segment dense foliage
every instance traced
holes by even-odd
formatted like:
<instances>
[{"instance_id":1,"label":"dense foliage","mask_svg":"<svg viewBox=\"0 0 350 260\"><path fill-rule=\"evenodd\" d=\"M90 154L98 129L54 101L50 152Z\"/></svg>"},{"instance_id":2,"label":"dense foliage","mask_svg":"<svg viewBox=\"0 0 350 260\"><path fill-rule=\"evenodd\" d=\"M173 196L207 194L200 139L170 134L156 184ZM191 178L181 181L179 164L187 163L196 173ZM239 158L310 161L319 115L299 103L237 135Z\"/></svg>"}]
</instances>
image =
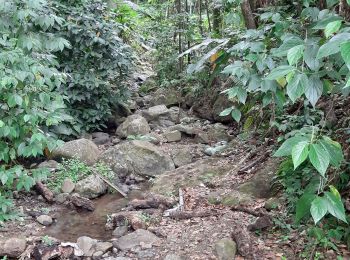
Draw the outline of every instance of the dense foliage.
<instances>
[{"instance_id":1,"label":"dense foliage","mask_svg":"<svg viewBox=\"0 0 350 260\"><path fill-rule=\"evenodd\" d=\"M85 1L81 4L72 3L68 5L65 1L55 6L66 21L63 26L57 33L69 41L72 46L71 48L63 50L58 56L61 71L68 74L67 83L58 89L67 99L66 103L69 109L70 113L76 120L71 129L62 125L57 130L65 134L69 135L75 132L79 133L80 130L91 131L104 127L113 111L120 101L125 101L127 94L127 90L125 86L125 81L131 69L132 52L129 46L125 44L119 36L122 26L116 22L117 16L107 8L107 4L100 1Z\"/></svg>"}]
</instances>

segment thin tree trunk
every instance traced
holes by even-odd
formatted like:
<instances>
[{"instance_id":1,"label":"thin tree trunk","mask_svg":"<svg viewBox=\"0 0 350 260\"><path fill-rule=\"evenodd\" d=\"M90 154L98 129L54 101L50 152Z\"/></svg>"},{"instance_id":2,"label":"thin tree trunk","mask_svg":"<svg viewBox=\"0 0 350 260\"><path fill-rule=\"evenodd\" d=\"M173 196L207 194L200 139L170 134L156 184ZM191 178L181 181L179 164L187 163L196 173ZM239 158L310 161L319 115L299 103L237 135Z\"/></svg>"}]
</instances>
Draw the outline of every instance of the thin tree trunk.
<instances>
[{"instance_id":1,"label":"thin tree trunk","mask_svg":"<svg viewBox=\"0 0 350 260\"><path fill-rule=\"evenodd\" d=\"M199 20L198 25L199 23L199 28L201 36L203 36L203 27L202 12L202 0L199 0Z\"/></svg>"},{"instance_id":2,"label":"thin tree trunk","mask_svg":"<svg viewBox=\"0 0 350 260\"><path fill-rule=\"evenodd\" d=\"M185 0L186 17L187 25L187 48L189 49L191 45L190 38L189 30L190 28L190 23L189 18L190 12L189 7L188 0ZM187 63L190 64L191 60L190 54L188 54L187 57Z\"/></svg>"},{"instance_id":3,"label":"thin tree trunk","mask_svg":"<svg viewBox=\"0 0 350 260\"><path fill-rule=\"evenodd\" d=\"M182 23L179 17L181 14L181 0L177 0L177 7L178 23L178 51L180 55L183 51L182 50ZM180 57L179 60L179 72L182 72L183 68L183 57Z\"/></svg>"},{"instance_id":4,"label":"thin tree trunk","mask_svg":"<svg viewBox=\"0 0 350 260\"><path fill-rule=\"evenodd\" d=\"M216 37L219 37L221 33L221 11L219 6L215 6L213 9L213 30Z\"/></svg>"},{"instance_id":5,"label":"thin tree trunk","mask_svg":"<svg viewBox=\"0 0 350 260\"><path fill-rule=\"evenodd\" d=\"M209 5L208 0L206 0L206 11L208 23L208 29L210 33L212 31L211 26L210 18L209 9Z\"/></svg>"},{"instance_id":6,"label":"thin tree trunk","mask_svg":"<svg viewBox=\"0 0 350 260\"><path fill-rule=\"evenodd\" d=\"M241 4L242 13L245 21L246 27L249 29L256 29L257 27L256 23L255 22L254 17L250 4L249 0L244 0Z\"/></svg>"}]
</instances>

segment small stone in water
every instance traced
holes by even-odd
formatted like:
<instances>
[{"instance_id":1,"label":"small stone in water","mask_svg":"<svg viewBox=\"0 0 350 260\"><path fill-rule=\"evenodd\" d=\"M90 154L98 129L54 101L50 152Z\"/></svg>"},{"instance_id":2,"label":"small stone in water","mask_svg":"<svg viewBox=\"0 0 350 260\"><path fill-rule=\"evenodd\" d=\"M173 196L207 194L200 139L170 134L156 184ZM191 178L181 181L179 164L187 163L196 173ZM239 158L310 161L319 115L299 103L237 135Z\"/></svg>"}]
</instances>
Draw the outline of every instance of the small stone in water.
<instances>
[{"instance_id":1,"label":"small stone in water","mask_svg":"<svg viewBox=\"0 0 350 260\"><path fill-rule=\"evenodd\" d=\"M41 216L37 217L37 221L41 224L45 226L48 226L52 224L53 223L53 219L50 216L46 215L39 215Z\"/></svg>"}]
</instances>

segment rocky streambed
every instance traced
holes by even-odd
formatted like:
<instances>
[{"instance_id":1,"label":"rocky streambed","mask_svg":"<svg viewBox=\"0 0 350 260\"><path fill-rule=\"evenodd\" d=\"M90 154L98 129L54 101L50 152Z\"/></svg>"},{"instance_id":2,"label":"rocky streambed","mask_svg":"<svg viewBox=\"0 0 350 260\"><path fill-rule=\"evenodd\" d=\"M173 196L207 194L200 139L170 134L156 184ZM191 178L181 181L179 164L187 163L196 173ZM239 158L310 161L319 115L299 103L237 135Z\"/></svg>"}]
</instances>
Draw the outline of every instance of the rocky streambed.
<instances>
[{"instance_id":1,"label":"rocky streambed","mask_svg":"<svg viewBox=\"0 0 350 260\"><path fill-rule=\"evenodd\" d=\"M94 168L90 175L76 181L68 178L63 181L59 192L53 193L44 182L30 192L15 193L15 204L22 217L18 220L5 223L0 230L0 255L23 259L170 259L279 259L283 256L293 257L295 253L287 242L282 243L268 231L272 226L274 211L283 205L280 199L272 197L271 183L279 163L269 157L272 141L236 135L233 125L225 125L212 118L204 119L193 114L193 105L188 97L182 99L180 93L159 90L147 96L133 95L133 101L128 104L128 108L111 119L118 127L114 133L96 132L66 143L59 149L53 152L51 159L33 167L48 167L55 175L58 160L74 158ZM112 169L107 180L94 166L102 163ZM303 234L291 233L288 238L296 244L302 243ZM221 109L218 102L211 102L215 111ZM126 199L116 189L128 194Z\"/></svg>"}]
</instances>

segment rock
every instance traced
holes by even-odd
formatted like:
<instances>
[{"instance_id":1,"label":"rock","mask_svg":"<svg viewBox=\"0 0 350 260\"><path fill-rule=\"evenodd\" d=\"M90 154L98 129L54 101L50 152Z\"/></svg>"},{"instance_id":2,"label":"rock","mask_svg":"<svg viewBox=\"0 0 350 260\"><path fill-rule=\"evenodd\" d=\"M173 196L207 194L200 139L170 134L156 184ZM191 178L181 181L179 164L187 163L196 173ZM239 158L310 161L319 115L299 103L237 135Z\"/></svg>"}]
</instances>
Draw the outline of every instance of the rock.
<instances>
[{"instance_id":1,"label":"rock","mask_svg":"<svg viewBox=\"0 0 350 260\"><path fill-rule=\"evenodd\" d=\"M247 226L247 230L254 232L255 231L269 228L273 226L273 222L271 216L265 215L266 216L258 217L254 223Z\"/></svg>"},{"instance_id":2,"label":"rock","mask_svg":"<svg viewBox=\"0 0 350 260\"><path fill-rule=\"evenodd\" d=\"M212 156L221 152L227 147L227 142L223 141L221 142L220 142L211 147L207 147L204 151L205 154L211 156Z\"/></svg>"},{"instance_id":3,"label":"rock","mask_svg":"<svg viewBox=\"0 0 350 260\"><path fill-rule=\"evenodd\" d=\"M152 192L164 195L169 196L176 193L180 187L193 187L204 183L206 185L211 185L211 181L215 178L224 174L231 168L230 165L226 165L216 164L217 160L216 158L206 158L208 159L203 159L168 172L164 174L160 175L155 179L151 188Z\"/></svg>"},{"instance_id":4,"label":"rock","mask_svg":"<svg viewBox=\"0 0 350 260\"><path fill-rule=\"evenodd\" d=\"M56 202L62 204L68 200L69 196L69 194L67 193L61 193L57 195L55 199L56 199Z\"/></svg>"},{"instance_id":5,"label":"rock","mask_svg":"<svg viewBox=\"0 0 350 260\"><path fill-rule=\"evenodd\" d=\"M183 100L180 91L177 90L173 88L169 88L163 89L165 88L160 88L151 95L150 94L150 99L149 103L154 106L163 104L167 106L168 107L174 105L178 105L183 102L181 101Z\"/></svg>"},{"instance_id":6,"label":"rock","mask_svg":"<svg viewBox=\"0 0 350 260\"><path fill-rule=\"evenodd\" d=\"M208 144L210 143L209 136L207 133L201 132L197 134L195 138L196 142L203 144Z\"/></svg>"},{"instance_id":7,"label":"rock","mask_svg":"<svg viewBox=\"0 0 350 260\"><path fill-rule=\"evenodd\" d=\"M281 204L281 202L279 198L273 197L271 199L270 197L267 201L266 200L264 205L265 209L269 210L273 210L279 208L279 207Z\"/></svg>"},{"instance_id":8,"label":"rock","mask_svg":"<svg viewBox=\"0 0 350 260\"><path fill-rule=\"evenodd\" d=\"M177 130L172 130L174 131L168 131L163 134L165 138L168 142L174 142L181 141L181 132Z\"/></svg>"},{"instance_id":9,"label":"rock","mask_svg":"<svg viewBox=\"0 0 350 260\"><path fill-rule=\"evenodd\" d=\"M94 203L89 199L81 196L79 194L75 193L76 194L72 194L69 198L69 201L76 207L80 208L81 209L85 209L89 211L94 211L95 207Z\"/></svg>"},{"instance_id":10,"label":"rock","mask_svg":"<svg viewBox=\"0 0 350 260\"><path fill-rule=\"evenodd\" d=\"M95 244L95 249L96 251L100 251L104 253L112 249L113 245L111 242L97 242L96 246Z\"/></svg>"},{"instance_id":11,"label":"rock","mask_svg":"<svg viewBox=\"0 0 350 260\"><path fill-rule=\"evenodd\" d=\"M110 148L101 155L99 161L103 162L109 166L110 166L113 171L119 175L123 175L134 174L144 176L156 176L162 174L167 171L172 170L175 168L174 164L170 157L159 150L157 146L154 145L149 142L145 141L133 140L135 141L125 142Z\"/></svg>"},{"instance_id":12,"label":"rock","mask_svg":"<svg viewBox=\"0 0 350 260\"><path fill-rule=\"evenodd\" d=\"M5 256L10 257L17 258L25 251L27 243L25 238L4 238L4 239L0 239L0 256Z\"/></svg>"},{"instance_id":13,"label":"rock","mask_svg":"<svg viewBox=\"0 0 350 260\"><path fill-rule=\"evenodd\" d=\"M182 148L184 149L174 150L172 150L172 158L175 165L175 167L179 167L192 163L193 156L192 155L190 150L186 147Z\"/></svg>"},{"instance_id":14,"label":"rock","mask_svg":"<svg viewBox=\"0 0 350 260\"><path fill-rule=\"evenodd\" d=\"M93 253L92 257L94 258L92 259L101 259L101 257L102 257L104 253L101 251L95 251L97 252Z\"/></svg>"},{"instance_id":15,"label":"rock","mask_svg":"<svg viewBox=\"0 0 350 260\"><path fill-rule=\"evenodd\" d=\"M73 192L74 188L75 190L75 185L71 179L67 178L63 181L61 189L63 193L68 193L68 194L72 192Z\"/></svg>"},{"instance_id":16,"label":"rock","mask_svg":"<svg viewBox=\"0 0 350 260\"><path fill-rule=\"evenodd\" d=\"M130 116L128 116L126 120L117 128L116 133L119 137L126 138L131 135L144 135L148 134L151 130L146 119L140 115L136 114Z\"/></svg>"},{"instance_id":17,"label":"rock","mask_svg":"<svg viewBox=\"0 0 350 260\"><path fill-rule=\"evenodd\" d=\"M94 132L96 133L92 133L92 139L93 137L92 141L97 145L102 145L108 143L110 140L109 134L108 133L100 132Z\"/></svg>"},{"instance_id":18,"label":"rock","mask_svg":"<svg viewBox=\"0 0 350 260\"><path fill-rule=\"evenodd\" d=\"M104 181L96 175L92 174L86 178L79 181L77 183L75 187L75 191L81 195L87 198L91 199L96 198L106 193L108 188Z\"/></svg>"},{"instance_id":19,"label":"rock","mask_svg":"<svg viewBox=\"0 0 350 260\"><path fill-rule=\"evenodd\" d=\"M236 243L232 240L227 238L226 238L219 240L215 245L215 251L218 258L218 260L233 260L235 257L237 251L237 247Z\"/></svg>"},{"instance_id":20,"label":"rock","mask_svg":"<svg viewBox=\"0 0 350 260\"><path fill-rule=\"evenodd\" d=\"M124 236L127 232L128 231L128 227L124 225L122 226L116 227L112 234L114 237L118 238Z\"/></svg>"},{"instance_id":21,"label":"rock","mask_svg":"<svg viewBox=\"0 0 350 260\"><path fill-rule=\"evenodd\" d=\"M80 249L81 249L84 254L84 256L92 256L94 249L93 251L93 247L97 242L97 240L91 238L86 236L82 236L77 239L77 244Z\"/></svg>"},{"instance_id":22,"label":"rock","mask_svg":"<svg viewBox=\"0 0 350 260\"><path fill-rule=\"evenodd\" d=\"M276 172L279 165L279 161L275 158L270 158L268 161L264 162L264 166L259 169L250 180L238 186L237 190L241 192L249 195L256 198L269 198L272 194L271 185Z\"/></svg>"},{"instance_id":23,"label":"rock","mask_svg":"<svg viewBox=\"0 0 350 260\"><path fill-rule=\"evenodd\" d=\"M167 254L165 258L163 259L166 260L183 260L183 258L175 254Z\"/></svg>"},{"instance_id":24,"label":"rock","mask_svg":"<svg viewBox=\"0 0 350 260\"><path fill-rule=\"evenodd\" d=\"M142 111L142 115L149 121L153 121L158 119L160 116L169 115L170 112L168 108L164 105L159 105L151 107L146 110Z\"/></svg>"},{"instance_id":25,"label":"rock","mask_svg":"<svg viewBox=\"0 0 350 260\"><path fill-rule=\"evenodd\" d=\"M38 217L37 218L38 223L43 224L41 225L47 226L51 225L53 223L53 219L50 216L46 215L41 215Z\"/></svg>"},{"instance_id":26,"label":"rock","mask_svg":"<svg viewBox=\"0 0 350 260\"><path fill-rule=\"evenodd\" d=\"M117 247L121 250L128 250L140 245L141 243L150 245L152 246L159 243L162 240L152 233L146 230L142 229L141 229L136 230L136 231L119 238L117 243Z\"/></svg>"},{"instance_id":27,"label":"rock","mask_svg":"<svg viewBox=\"0 0 350 260\"><path fill-rule=\"evenodd\" d=\"M39 168L46 168L51 171L55 171L58 167L59 163L54 160L47 160L49 161L45 161L41 163L36 167Z\"/></svg>"},{"instance_id":28,"label":"rock","mask_svg":"<svg viewBox=\"0 0 350 260\"><path fill-rule=\"evenodd\" d=\"M226 95L220 94L222 95L218 95L218 96L214 103L212 107L212 115L214 120L218 122L227 123L229 123L233 121L233 119L231 115L225 116L220 116L220 113L224 110L234 105L232 101L228 99Z\"/></svg>"},{"instance_id":29,"label":"rock","mask_svg":"<svg viewBox=\"0 0 350 260\"><path fill-rule=\"evenodd\" d=\"M92 165L96 162L100 152L99 151L97 147L92 141L85 139L77 139L79 140L75 140L68 142L67 142L62 146L59 148L54 150L52 153L53 158L67 158L69 159L76 158L80 160L88 165Z\"/></svg>"},{"instance_id":30,"label":"rock","mask_svg":"<svg viewBox=\"0 0 350 260\"><path fill-rule=\"evenodd\" d=\"M177 130L191 136L193 136L200 132L200 129L187 125L182 124L178 124L169 128L172 131Z\"/></svg>"},{"instance_id":31,"label":"rock","mask_svg":"<svg viewBox=\"0 0 350 260\"><path fill-rule=\"evenodd\" d=\"M207 130L207 134L210 141L215 142L225 141L227 142L232 138L228 135L227 131L227 127L224 125L220 123L215 123L214 125L210 125Z\"/></svg>"}]
</instances>

